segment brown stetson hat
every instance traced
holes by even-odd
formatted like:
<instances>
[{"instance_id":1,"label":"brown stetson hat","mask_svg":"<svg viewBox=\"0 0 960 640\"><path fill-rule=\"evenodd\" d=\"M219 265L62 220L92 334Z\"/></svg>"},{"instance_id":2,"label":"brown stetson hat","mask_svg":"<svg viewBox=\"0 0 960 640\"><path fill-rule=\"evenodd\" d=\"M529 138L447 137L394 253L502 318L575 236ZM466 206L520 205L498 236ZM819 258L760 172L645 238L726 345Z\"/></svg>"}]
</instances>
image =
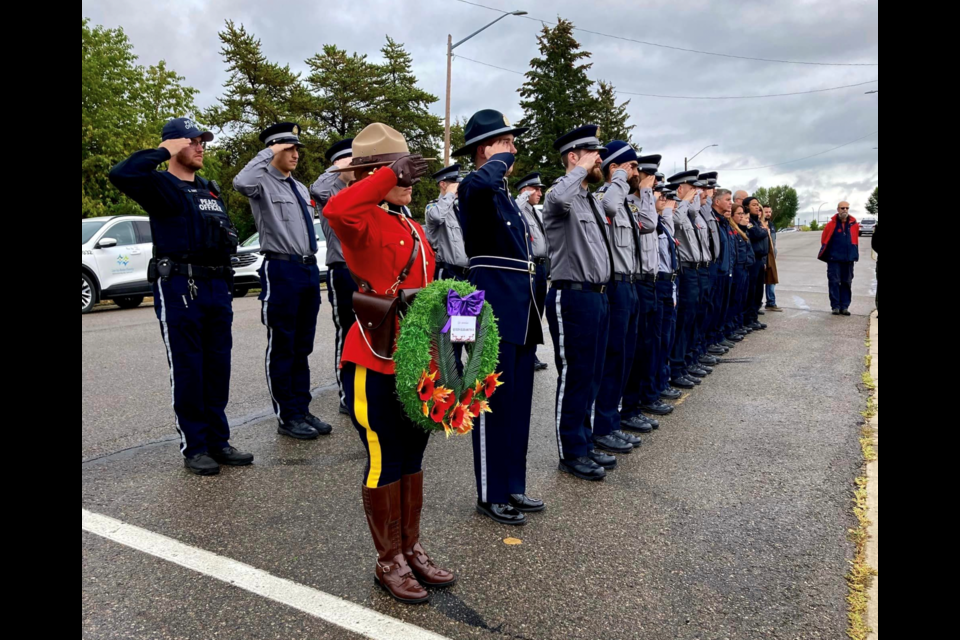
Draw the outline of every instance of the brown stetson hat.
<instances>
[{"instance_id":1,"label":"brown stetson hat","mask_svg":"<svg viewBox=\"0 0 960 640\"><path fill-rule=\"evenodd\" d=\"M411 154L404 136L394 129L382 123L373 123L354 138L352 145L353 157L352 162L348 167L341 169L334 169L333 172L346 172L392 165L396 161Z\"/></svg>"}]
</instances>

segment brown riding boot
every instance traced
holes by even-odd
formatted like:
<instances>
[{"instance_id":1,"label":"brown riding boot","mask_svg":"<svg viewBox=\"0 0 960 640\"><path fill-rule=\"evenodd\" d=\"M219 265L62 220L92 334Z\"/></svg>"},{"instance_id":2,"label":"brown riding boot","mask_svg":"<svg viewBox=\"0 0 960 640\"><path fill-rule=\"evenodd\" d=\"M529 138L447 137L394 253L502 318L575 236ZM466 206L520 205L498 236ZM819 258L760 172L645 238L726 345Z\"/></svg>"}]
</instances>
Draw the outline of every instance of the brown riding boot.
<instances>
[{"instance_id":1,"label":"brown riding boot","mask_svg":"<svg viewBox=\"0 0 960 640\"><path fill-rule=\"evenodd\" d=\"M377 489L363 488L363 500L365 512L378 555L376 574L376 582L398 601L407 604L420 604L428 602L429 595L416 579L402 552L401 517L401 483L397 482Z\"/></svg>"},{"instance_id":2,"label":"brown riding boot","mask_svg":"<svg viewBox=\"0 0 960 640\"><path fill-rule=\"evenodd\" d=\"M435 566L432 560L420 544L420 523L423 506L423 471L416 474L402 477L402 547L404 555L408 563L422 584L431 587L440 588L453 586L457 581L456 577L450 572Z\"/></svg>"}]
</instances>

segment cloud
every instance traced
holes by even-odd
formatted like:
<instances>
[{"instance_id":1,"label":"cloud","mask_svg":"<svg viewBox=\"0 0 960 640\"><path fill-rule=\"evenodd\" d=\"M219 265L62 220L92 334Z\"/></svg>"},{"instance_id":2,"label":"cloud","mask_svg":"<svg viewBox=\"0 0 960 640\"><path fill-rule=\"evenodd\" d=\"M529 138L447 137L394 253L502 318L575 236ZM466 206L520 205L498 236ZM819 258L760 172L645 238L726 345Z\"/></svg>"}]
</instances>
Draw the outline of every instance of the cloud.
<instances>
[{"instance_id":1,"label":"cloud","mask_svg":"<svg viewBox=\"0 0 960 640\"><path fill-rule=\"evenodd\" d=\"M228 18L243 24L262 41L267 57L305 71L304 61L328 44L376 57L388 34L408 47L423 87L440 98L433 111L442 116L446 83L446 34L462 39L498 16L494 12L449 0L420 0L402 3L371 0L363 3L231 0L202 0L131 3L126 0L82 0L82 14L98 24L126 29L144 65L164 59L201 92L200 103L214 104L227 77L219 52L218 32ZM879 130L878 95L864 95L873 85L826 93L757 100L678 100L628 96L636 141L647 153L663 153L665 172L683 168L684 159L705 146L718 143L695 160L694 168L728 167L720 179L726 187L754 189L792 183L799 189L802 208L821 200L848 199L861 209L879 178L878 136L804 162L750 172L731 169L765 166L814 155ZM839 3L834 0L703 0L645 5L634 0L608 0L587 11L582 1L485 0L484 4L506 10L523 9L535 17L553 21L559 15L575 20L576 27L651 42L741 56L820 62L873 63L878 62L878 3ZM778 64L702 55L648 46L579 31L575 34L593 55L591 77L612 82L620 91L672 95L727 96L785 93L840 86L878 79L878 67L839 67ZM455 117L465 117L482 108L500 108L513 122L521 117L518 92L524 77L457 59L454 64L452 112ZM535 20L509 17L457 49L457 54L523 73L538 52L536 38L543 25Z\"/></svg>"}]
</instances>

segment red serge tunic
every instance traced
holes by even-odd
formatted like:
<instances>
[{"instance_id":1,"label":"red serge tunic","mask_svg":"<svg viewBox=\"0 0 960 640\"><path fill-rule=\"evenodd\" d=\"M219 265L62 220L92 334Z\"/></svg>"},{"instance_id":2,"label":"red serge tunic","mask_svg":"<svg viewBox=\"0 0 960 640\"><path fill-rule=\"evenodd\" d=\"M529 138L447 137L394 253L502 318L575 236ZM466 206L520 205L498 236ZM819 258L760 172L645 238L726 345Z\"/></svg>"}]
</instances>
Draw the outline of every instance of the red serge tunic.
<instances>
[{"instance_id":1,"label":"red serge tunic","mask_svg":"<svg viewBox=\"0 0 960 640\"><path fill-rule=\"evenodd\" d=\"M435 255L421 226L405 216L388 212L380 206L386 196L397 184L397 175L388 168L381 168L374 175L343 190L329 201L323 212L342 244L345 261L352 272L371 285L376 293L384 296L394 286L400 274L409 261L414 246L413 233L420 235L419 252L408 277L399 288L404 290L424 288L433 281L435 270ZM385 375L396 375L394 361L378 358L366 343L361 333L359 324L355 323L346 338L342 362L355 364Z\"/></svg>"}]
</instances>

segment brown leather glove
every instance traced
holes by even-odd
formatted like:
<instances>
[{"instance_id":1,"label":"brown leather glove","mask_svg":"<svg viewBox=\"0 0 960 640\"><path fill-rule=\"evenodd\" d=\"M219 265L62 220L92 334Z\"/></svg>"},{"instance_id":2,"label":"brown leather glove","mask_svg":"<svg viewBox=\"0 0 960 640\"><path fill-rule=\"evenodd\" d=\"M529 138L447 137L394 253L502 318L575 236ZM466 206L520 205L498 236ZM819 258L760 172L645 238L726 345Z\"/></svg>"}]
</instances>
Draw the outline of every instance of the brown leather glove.
<instances>
[{"instance_id":1,"label":"brown leather glove","mask_svg":"<svg viewBox=\"0 0 960 640\"><path fill-rule=\"evenodd\" d=\"M398 177L398 186L405 188L412 187L420 182L421 177L428 173L428 162L419 155L408 155L396 161L390 168Z\"/></svg>"}]
</instances>

